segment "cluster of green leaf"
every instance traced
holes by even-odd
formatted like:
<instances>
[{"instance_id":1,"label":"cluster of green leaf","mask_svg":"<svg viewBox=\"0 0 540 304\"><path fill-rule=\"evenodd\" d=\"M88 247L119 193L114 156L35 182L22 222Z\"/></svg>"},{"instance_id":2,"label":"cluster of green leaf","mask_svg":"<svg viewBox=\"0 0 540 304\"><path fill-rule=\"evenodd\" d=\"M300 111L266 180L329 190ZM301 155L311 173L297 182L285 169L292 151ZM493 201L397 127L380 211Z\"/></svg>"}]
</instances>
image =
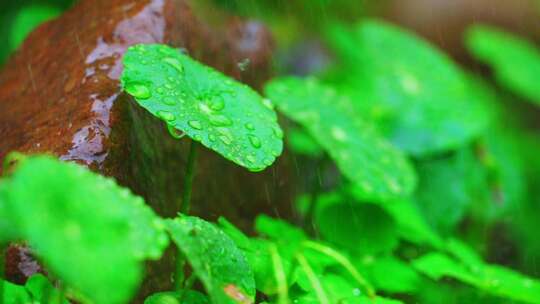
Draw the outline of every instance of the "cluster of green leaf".
<instances>
[{"instance_id":1,"label":"cluster of green leaf","mask_svg":"<svg viewBox=\"0 0 540 304\"><path fill-rule=\"evenodd\" d=\"M444 300L440 303L489 303L510 301L532 303L540 302L539 281L510 269L484 262L476 251L491 256L489 245L491 230L505 222L512 237L529 239L519 245L524 257L528 257L535 242L526 227L531 228L534 215L528 215L525 223L520 217L524 208L534 208L538 201L529 185L535 185L539 170L537 155L531 155L535 140L519 121L519 112L501 102L501 96L514 101L512 95L536 103L540 95L533 75L540 75L540 51L532 43L490 27L477 25L468 32L466 42L472 54L491 67L496 77L497 84L490 84L457 65L446 55L416 36L388 23L367 19L352 26L336 24L328 27L324 39L336 56L334 64L318 78L286 77L275 79L265 86L265 94L291 122L290 131L286 131L288 146L294 153L323 163L332 161L345 178L327 182L336 189L320 194L320 184L305 188L307 193L299 197L297 207L309 232L349 258L377 293L407 302L434 303L433 287ZM315 268L314 275L324 276L327 270ZM529 274L537 271L520 267ZM457 241L458 236L469 243Z\"/></svg>"},{"instance_id":2,"label":"cluster of green leaf","mask_svg":"<svg viewBox=\"0 0 540 304\"><path fill-rule=\"evenodd\" d=\"M236 247L235 243L214 225L196 217L181 215L174 219L161 219L144 203L143 199L134 195L128 190L117 185L113 180L97 175L78 165L65 163L46 156L33 156L20 160L14 172L2 180L0 219L11 228L9 235L1 230L0 236L3 244L9 241L26 241L50 274L49 278L59 284L60 290L55 289L48 279L41 275L33 276L24 287L1 281L1 297L8 303L26 303L32 299L47 303L59 303L57 299L65 297L80 303L126 303L136 292L142 278L144 260L158 260L171 240L177 245L191 266L194 276L192 280L199 279L208 291L208 297L188 289L180 289L173 293L181 299L193 299L191 303L203 303L209 299L214 303L237 303L252 302L255 295L253 274L242 252ZM158 294L148 300L154 299L166 295Z\"/></svg>"},{"instance_id":3,"label":"cluster of green leaf","mask_svg":"<svg viewBox=\"0 0 540 304\"><path fill-rule=\"evenodd\" d=\"M332 24L324 28L324 41L336 57L332 65L317 78L286 76L274 79L265 85L265 97L191 58L181 51L162 45L139 45L131 47L124 57L123 88L143 108L165 124L173 138L191 137L192 145L186 173L182 211L187 214L198 143L249 170L258 172L272 165L283 149L283 137L294 156L316 161L316 171L329 170L330 180L309 181L297 201L298 226L260 214L255 223L256 237L249 237L222 217L216 225L184 213L173 219L162 219L139 198L110 179L95 174L75 164L65 164L46 156L21 157L12 172L0 179L0 244L15 241L27 242L49 273L32 277L24 287L0 280L0 299L8 303L76 301L82 303L125 303L133 297L142 279L144 260L158 260L172 241L178 248L175 290L158 292L146 299L146 303L331 303L540 303L540 281L529 275L539 269L529 269L526 257L540 258L540 243L533 228L537 222L540 163L538 137L529 133L519 121L519 112L506 104L522 99L537 106L540 96L534 75L540 75L540 52L532 43L490 27L476 26L469 31L465 42L473 55L491 68L495 77L493 84L472 74L427 42L406 31L385 22L367 19L352 25ZM500 224L507 225L521 256L510 261L517 270L487 262L492 256L489 234ZM279 126L274 107L288 119L286 133ZM252 5L280 10L285 7L266 0ZM341 1L307 1L326 9ZM238 9L248 8L233 1L221 1Z\"/></svg>"}]
</instances>

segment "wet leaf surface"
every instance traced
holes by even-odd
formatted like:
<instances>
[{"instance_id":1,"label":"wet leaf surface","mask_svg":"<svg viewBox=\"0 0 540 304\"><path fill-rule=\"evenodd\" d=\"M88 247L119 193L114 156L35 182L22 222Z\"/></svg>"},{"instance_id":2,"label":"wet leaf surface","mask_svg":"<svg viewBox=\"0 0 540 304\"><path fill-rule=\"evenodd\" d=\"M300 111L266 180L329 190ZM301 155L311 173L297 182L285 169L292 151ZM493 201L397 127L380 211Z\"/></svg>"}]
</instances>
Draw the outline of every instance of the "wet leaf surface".
<instances>
[{"instance_id":1,"label":"wet leaf surface","mask_svg":"<svg viewBox=\"0 0 540 304\"><path fill-rule=\"evenodd\" d=\"M309 133L326 151L333 159L343 174L347 177L361 189L365 199L384 200L410 194L415 187L416 183L415 173L405 156L376 132L373 126L363 119L351 106L352 102L347 97L338 95L336 91L312 78L306 79L288 77L271 81L265 88L266 95L276 104L280 111L303 126Z\"/></svg>"},{"instance_id":2,"label":"wet leaf surface","mask_svg":"<svg viewBox=\"0 0 540 304\"><path fill-rule=\"evenodd\" d=\"M121 80L125 91L134 97L140 105L161 120L230 160L253 171L260 171L272 164L282 151L283 132L277 122L277 117L272 104L246 85L239 83L223 74L192 59L178 50L164 45L138 45L128 49L124 59L124 70Z\"/></svg>"},{"instance_id":3,"label":"wet leaf surface","mask_svg":"<svg viewBox=\"0 0 540 304\"><path fill-rule=\"evenodd\" d=\"M344 92L348 92L355 97L356 106L378 122L378 127L395 145L416 156L422 156L453 149L468 141L484 130L489 119L489 110L470 85L462 71L444 54L423 40L397 27L378 20L366 20L352 27L336 26L328 33L330 44L340 57L342 65L331 78Z\"/></svg>"},{"instance_id":4,"label":"wet leaf surface","mask_svg":"<svg viewBox=\"0 0 540 304\"><path fill-rule=\"evenodd\" d=\"M19 164L15 173L5 182L10 190L7 197L6 212L21 239L26 239L51 272L87 297L99 303L123 303L131 298L136 289L141 278L141 261L146 258L159 258L168 243L164 225L142 199L131 194L129 190L121 188L112 180L95 174L80 166L61 162L45 156L27 158Z\"/></svg>"},{"instance_id":5,"label":"wet leaf surface","mask_svg":"<svg viewBox=\"0 0 540 304\"><path fill-rule=\"evenodd\" d=\"M173 240L187 259L209 294L213 303L238 304L253 303L255 296L255 279L245 256L231 239L215 225L196 217L182 216L167 221L167 226Z\"/></svg>"}]
</instances>

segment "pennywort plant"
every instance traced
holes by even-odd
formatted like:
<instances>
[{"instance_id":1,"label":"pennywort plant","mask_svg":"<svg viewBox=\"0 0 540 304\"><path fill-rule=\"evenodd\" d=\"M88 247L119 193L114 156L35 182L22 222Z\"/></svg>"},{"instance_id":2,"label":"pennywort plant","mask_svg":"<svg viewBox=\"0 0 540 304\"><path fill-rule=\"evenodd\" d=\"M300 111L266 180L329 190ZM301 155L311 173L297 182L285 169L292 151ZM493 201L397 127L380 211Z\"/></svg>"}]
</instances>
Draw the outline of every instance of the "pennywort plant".
<instances>
[{"instance_id":1,"label":"pennywort plant","mask_svg":"<svg viewBox=\"0 0 540 304\"><path fill-rule=\"evenodd\" d=\"M137 45L129 49L124 58L124 70L121 80L125 91L133 96L139 105L166 123L173 136L180 137L184 134L191 138L194 146L190 151L186 180L189 187L193 172L195 147L198 142L210 149L215 151L227 159L252 171L260 171L272 164L282 151L283 132L277 122L277 116L270 101L263 98L248 86L239 83L211 68L205 66L178 50L164 45ZM180 210L186 213L189 209L189 196L184 196L185 200ZM186 188L183 193L190 193L191 189Z\"/></svg>"},{"instance_id":2,"label":"pennywort plant","mask_svg":"<svg viewBox=\"0 0 540 304\"><path fill-rule=\"evenodd\" d=\"M302 78L294 75L275 77L264 86L264 97L250 88L193 59L183 51L163 45L134 45L125 53L121 86L134 102L163 123L172 137L190 142L178 217L162 219L140 198L110 179L96 174L76 164L63 163L51 157L12 155L0 183L0 247L15 241L26 241L48 273L33 275L24 286L0 280L0 299L5 303L128 303L134 296L144 274L144 262L159 259L172 242L178 249L177 268L169 270L175 279L175 289L156 291L145 300L145 304L227 304L448 303L450 298L459 303L540 303L540 280L488 260L485 231L516 216L533 222L518 227L534 244L537 218L521 210L523 200L538 201L529 194L539 182L535 179L540 163L525 141L522 128L506 120L507 110L497 103L505 91L538 105L539 95L535 75L539 74L540 55L534 44L491 27L476 26L469 30L465 42L474 56L491 67L501 89L468 72L435 47L411 33L380 20L366 19L351 26L326 21L321 38L336 57L324 72ZM317 182L330 175L333 182L305 186L295 201L296 213L304 219L303 228L262 214L255 219L254 234L248 236L223 217L214 224L188 214L198 149L208 148L240 166L256 173L272 165L282 151L285 136L290 152L318 163ZM285 132L278 126L276 110L282 114L286 125ZM528 169L523 160L537 159Z\"/></svg>"}]
</instances>

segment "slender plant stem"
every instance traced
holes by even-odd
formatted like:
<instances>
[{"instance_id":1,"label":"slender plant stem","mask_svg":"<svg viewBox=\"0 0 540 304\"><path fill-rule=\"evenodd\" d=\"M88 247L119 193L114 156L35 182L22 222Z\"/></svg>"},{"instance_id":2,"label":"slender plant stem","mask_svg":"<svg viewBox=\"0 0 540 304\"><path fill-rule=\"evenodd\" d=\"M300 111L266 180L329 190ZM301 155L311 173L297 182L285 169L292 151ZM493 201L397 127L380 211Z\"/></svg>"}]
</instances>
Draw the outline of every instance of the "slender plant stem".
<instances>
[{"instance_id":1,"label":"slender plant stem","mask_svg":"<svg viewBox=\"0 0 540 304\"><path fill-rule=\"evenodd\" d=\"M186 172L184 178L183 193L181 205L179 211L183 214L189 214L191 203L192 187L193 181L195 174L195 167L197 155L198 145L196 141L192 140L188 157Z\"/></svg>"},{"instance_id":2,"label":"slender plant stem","mask_svg":"<svg viewBox=\"0 0 540 304\"><path fill-rule=\"evenodd\" d=\"M272 243L269 249L272 260L274 272L275 279L277 284L278 304L286 304L290 303L288 294L288 290L287 277L283 265L281 257L278 251L277 245Z\"/></svg>"},{"instance_id":3,"label":"slender plant stem","mask_svg":"<svg viewBox=\"0 0 540 304\"><path fill-rule=\"evenodd\" d=\"M311 241L305 241L302 245L307 248L315 250L328 256L336 261L349 272L359 285L365 289L367 295L371 298L376 298L375 290L371 284L363 277L353 265L348 258L334 249L325 245Z\"/></svg>"},{"instance_id":4,"label":"slender plant stem","mask_svg":"<svg viewBox=\"0 0 540 304\"><path fill-rule=\"evenodd\" d=\"M314 291L319 303L324 304L330 304L330 301L323 287L321 282L308 262L304 255L298 252L295 257L299 264L301 268L305 273Z\"/></svg>"},{"instance_id":5,"label":"slender plant stem","mask_svg":"<svg viewBox=\"0 0 540 304\"><path fill-rule=\"evenodd\" d=\"M174 280L174 289L177 290L181 290L183 287L185 279L184 271L184 267L186 263L186 260L182 253L178 250L177 256L176 259L176 270Z\"/></svg>"}]
</instances>

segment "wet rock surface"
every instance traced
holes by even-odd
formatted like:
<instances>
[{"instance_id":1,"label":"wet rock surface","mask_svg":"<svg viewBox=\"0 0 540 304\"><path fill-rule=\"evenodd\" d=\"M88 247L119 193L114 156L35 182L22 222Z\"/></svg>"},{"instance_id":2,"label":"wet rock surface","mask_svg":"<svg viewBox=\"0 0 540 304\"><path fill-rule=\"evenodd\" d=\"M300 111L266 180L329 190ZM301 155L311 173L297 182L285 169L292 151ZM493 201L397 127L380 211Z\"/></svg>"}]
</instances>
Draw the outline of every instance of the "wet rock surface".
<instances>
[{"instance_id":1,"label":"wet rock surface","mask_svg":"<svg viewBox=\"0 0 540 304\"><path fill-rule=\"evenodd\" d=\"M11 151L27 153L50 153L63 160L77 162L105 175L114 177L122 184L142 196L163 216L174 216L179 200L190 139L174 140L169 136L164 124L139 108L131 98L122 93L118 79L122 70L121 58L128 46L139 43L164 43L184 49L193 57L257 88L270 76L271 42L270 34L259 22L230 19L225 26L212 27L195 15L190 7L190 1L176 0L83 0L58 19L42 25L29 36L19 51L13 55L0 74L0 161ZM203 148L199 158L192 205L194 214L211 220L221 216L227 217L244 229L248 230L255 215L262 212L274 215L287 216L292 199L290 165L286 156L280 158L274 166L262 173L251 173L226 161L216 154ZM164 290L169 287L170 263L149 266L149 281L143 285L143 294L152 289Z\"/></svg>"}]
</instances>

